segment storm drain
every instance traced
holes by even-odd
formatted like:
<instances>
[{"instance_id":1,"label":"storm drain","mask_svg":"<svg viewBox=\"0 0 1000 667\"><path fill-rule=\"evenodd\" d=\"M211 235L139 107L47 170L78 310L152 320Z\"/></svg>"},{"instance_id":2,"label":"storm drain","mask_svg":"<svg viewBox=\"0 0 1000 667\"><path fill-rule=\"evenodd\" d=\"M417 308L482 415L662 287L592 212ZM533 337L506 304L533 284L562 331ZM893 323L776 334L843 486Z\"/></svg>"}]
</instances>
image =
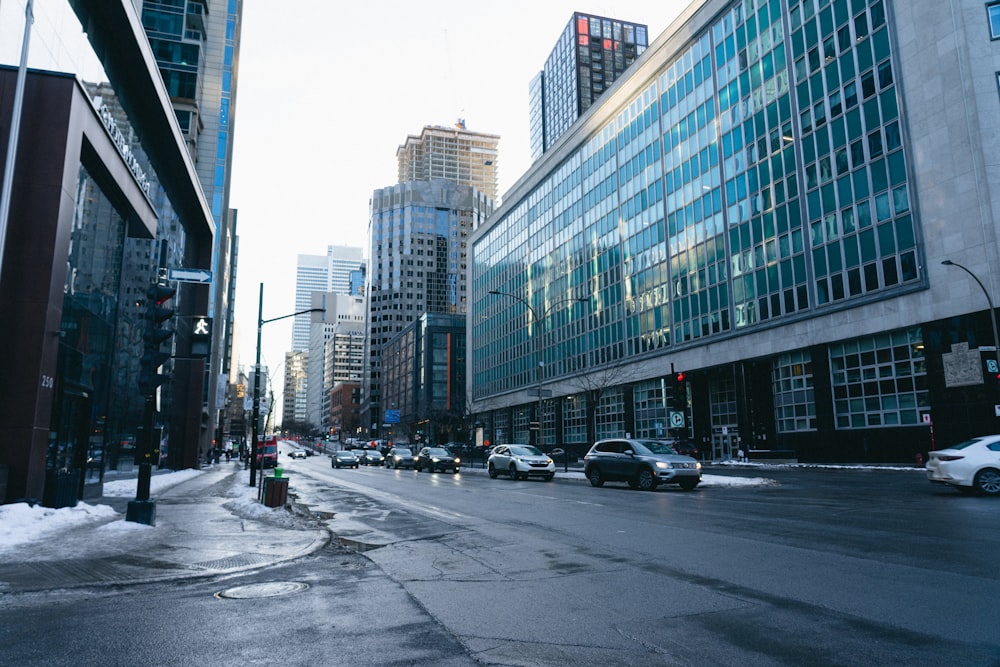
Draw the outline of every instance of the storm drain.
<instances>
[{"instance_id":1,"label":"storm drain","mask_svg":"<svg viewBox=\"0 0 1000 667\"><path fill-rule=\"evenodd\" d=\"M268 582L236 587L224 590L215 594L216 598L239 599L252 599L273 597L301 592L309 588L308 584L297 582Z\"/></svg>"}]
</instances>

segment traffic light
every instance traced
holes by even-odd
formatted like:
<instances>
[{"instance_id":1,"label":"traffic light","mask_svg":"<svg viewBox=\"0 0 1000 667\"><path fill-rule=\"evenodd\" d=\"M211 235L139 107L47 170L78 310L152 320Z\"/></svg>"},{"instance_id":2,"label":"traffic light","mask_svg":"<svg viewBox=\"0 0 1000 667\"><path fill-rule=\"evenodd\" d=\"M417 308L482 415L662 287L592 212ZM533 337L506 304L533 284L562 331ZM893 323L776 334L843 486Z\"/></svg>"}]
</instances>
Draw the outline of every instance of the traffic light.
<instances>
[{"instance_id":1,"label":"traffic light","mask_svg":"<svg viewBox=\"0 0 1000 667\"><path fill-rule=\"evenodd\" d=\"M676 372L672 374L673 402L674 409L681 410L687 406L687 396L686 377L684 372Z\"/></svg>"},{"instance_id":2,"label":"traffic light","mask_svg":"<svg viewBox=\"0 0 1000 667\"><path fill-rule=\"evenodd\" d=\"M205 316L193 318L190 340L191 340L191 357L206 357L210 355L211 342L212 336L212 318Z\"/></svg>"},{"instance_id":3,"label":"traffic light","mask_svg":"<svg viewBox=\"0 0 1000 667\"><path fill-rule=\"evenodd\" d=\"M176 311L168 304L176 294L176 289L167 285L158 283L151 286L148 292L148 297L146 318L147 322L144 351L141 362L141 372L140 379L141 389L146 393L152 393L165 379L159 369L172 355L172 347L171 340L175 331L169 325Z\"/></svg>"}]
</instances>

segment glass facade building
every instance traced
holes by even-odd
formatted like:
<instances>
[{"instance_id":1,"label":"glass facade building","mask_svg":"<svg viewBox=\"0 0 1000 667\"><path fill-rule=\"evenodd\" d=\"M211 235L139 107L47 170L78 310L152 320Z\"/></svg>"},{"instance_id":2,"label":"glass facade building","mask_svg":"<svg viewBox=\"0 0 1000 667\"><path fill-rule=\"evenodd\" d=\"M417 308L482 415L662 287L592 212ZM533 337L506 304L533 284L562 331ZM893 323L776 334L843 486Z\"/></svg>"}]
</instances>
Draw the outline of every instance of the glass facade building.
<instances>
[{"instance_id":1,"label":"glass facade building","mask_svg":"<svg viewBox=\"0 0 1000 667\"><path fill-rule=\"evenodd\" d=\"M18 115L8 95L0 103L4 153L10 129L17 123L20 136L14 163L14 184L0 279L0 319L11 324L0 333L4 382L0 384L0 415L9 433L0 449L0 463L8 473L6 498L37 498L52 506L62 506L99 491L105 469L132 465L142 433L155 433L147 461L179 468L197 466L204 392L205 360L191 356L191 321L208 309L208 291L181 284L168 305L177 313L170 324L169 349L161 349L163 383L154 391L148 381L157 371L143 356L151 350L150 316L156 304L150 288L165 277L168 268L206 268L211 260L215 227L157 67L133 2L35 2L22 114ZM25 22L24 3L4 3L0 8L0 87L14 90Z\"/></svg>"},{"instance_id":2,"label":"glass facade building","mask_svg":"<svg viewBox=\"0 0 1000 667\"><path fill-rule=\"evenodd\" d=\"M647 26L625 21L576 12L567 24L546 61L543 69L531 82L529 89L529 128L532 160L536 159L553 145L580 115L584 113L605 90L610 87L648 46Z\"/></svg>"},{"instance_id":3,"label":"glass facade building","mask_svg":"<svg viewBox=\"0 0 1000 667\"><path fill-rule=\"evenodd\" d=\"M744 0L693 3L642 55L616 86L567 131L566 150L536 162L472 239L469 390L487 428L511 424L504 437L525 438L518 415L533 413L536 369L553 395L542 404L543 441L583 449L591 440L611 435L678 436L696 440L707 458L726 458L737 446L813 459L878 458L901 460L929 447L927 423L932 419L954 437L996 428L993 404L1000 402L988 373L957 384L952 378L952 346L968 344L974 356L989 345L990 315L969 276L940 264L950 258L996 286L996 187L983 166L995 145L998 113L995 73L1000 57L981 6L949 15L925 0ZM967 48L950 48L935 62L917 44L941 40L941 33L971 35ZM519 295L533 305L537 322L510 300L498 300L491 290ZM687 373L682 393L669 385L676 370ZM941 103L943 99L963 100L960 112ZM948 408L956 403L969 407L960 418Z\"/></svg>"}]
</instances>

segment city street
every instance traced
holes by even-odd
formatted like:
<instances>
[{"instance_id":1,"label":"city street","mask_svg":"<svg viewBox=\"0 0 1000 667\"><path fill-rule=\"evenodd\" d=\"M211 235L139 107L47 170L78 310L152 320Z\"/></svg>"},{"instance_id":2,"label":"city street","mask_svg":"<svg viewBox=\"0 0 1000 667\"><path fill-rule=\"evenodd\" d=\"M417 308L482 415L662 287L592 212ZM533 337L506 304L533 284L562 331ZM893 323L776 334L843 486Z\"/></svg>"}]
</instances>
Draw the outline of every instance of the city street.
<instances>
[{"instance_id":1,"label":"city street","mask_svg":"<svg viewBox=\"0 0 1000 667\"><path fill-rule=\"evenodd\" d=\"M994 562L1000 543L995 526L1000 503L928 484L919 470L707 467L706 474L769 478L777 484L732 487L706 484L689 493L669 486L647 494L617 483L594 489L583 479L558 478L554 482L489 479L481 468L454 474L368 468L332 470L326 456L283 461L296 501L324 518L336 537L330 547L291 563L226 578L7 597L0 606L6 664L247 664L750 665L997 664L1000 652L993 611L1000 587ZM229 595L255 583L276 588L272 597ZM32 633L10 633L12 627L33 628Z\"/></svg>"}]
</instances>

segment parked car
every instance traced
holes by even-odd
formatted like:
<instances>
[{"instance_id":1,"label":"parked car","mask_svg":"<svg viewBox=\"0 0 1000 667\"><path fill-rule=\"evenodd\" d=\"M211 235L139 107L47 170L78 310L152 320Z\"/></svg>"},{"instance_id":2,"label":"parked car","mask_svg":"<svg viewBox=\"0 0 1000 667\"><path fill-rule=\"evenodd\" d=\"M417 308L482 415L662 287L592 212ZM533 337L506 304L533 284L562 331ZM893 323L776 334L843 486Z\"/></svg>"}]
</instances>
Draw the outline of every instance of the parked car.
<instances>
[{"instance_id":1,"label":"parked car","mask_svg":"<svg viewBox=\"0 0 1000 667\"><path fill-rule=\"evenodd\" d=\"M306 459L307 455L306 451L301 449L295 449L290 452L289 455L292 459Z\"/></svg>"},{"instance_id":2,"label":"parked car","mask_svg":"<svg viewBox=\"0 0 1000 667\"><path fill-rule=\"evenodd\" d=\"M331 466L338 469L344 467L359 468L359 461L354 451L350 450L338 450L331 455Z\"/></svg>"},{"instance_id":3,"label":"parked car","mask_svg":"<svg viewBox=\"0 0 1000 667\"><path fill-rule=\"evenodd\" d=\"M430 472L443 471L451 471L454 473L459 473L461 460L443 447L425 447L420 450L415 460L415 469L420 472L427 468Z\"/></svg>"},{"instance_id":4,"label":"parked car","mask_svg":"<svg viewBox=\"0 0 1000 667\"><path fill-rule=\"evenodd\" d=\"M928 480L933 483L948 484L967 494L975 492L985 495L995 496L1000 495L1000 434L973 438L944 449L930 452L925 466Z\"/></svg>"},{"instance_id":5,"label":"parked car","mask_svg":"<svg viewBox=\"0 0 1000 667\"><path fill-rule=\"evenodd\" d=\"M506 474L512 479L526 479L530 476L540 476L546 481L551 481L554 475L555 469L554 461L534 446L521 444L504 444L494 447L489 457L487 466L489 477L494 479L500 474Z\"/></svg>"},{"instance_id":6,"label":"parked car","mask_svg":"<svg viewBox=\"0 0 1000 667\"><path fill-rule=\"evenodd\" d=\"M700 453L696 445L688 441L680 441L672 439L657 439L669 445L679 454L692 457L697 460L700 458Z\"/></svg>"},{"instance_id":7,"label":"parked car","mask_svg":"<svg viewBox=\"0 0 1000 667\"><path fill-rule=\"evenodd\" d=\"M413 451L408 447L393 447L388 453L385 459L385 466L396 469L403 468L413 468L415 464Z\"/></svg>"},{"instance_id":8,"label":"parked car","mask_svg":"<svg viewBox=\"0 0 1000 667\"><path fill-rule=\"evenodd\" d=\"M662 441L630 439L608 439L596 442L584 458L584 472L592 486L600 487L607 481L625 481L632 488L651 491L661 484L679 484L684 491L694 489L701 480L701 464L691 457L678 454L672 446Z\"/></svg>"},{"instance_id":9,"label":"parked car","mask_svg":"<svg viewBox=\"0 0 1000 667\"><path fill-rule=\"evenodd\" d=\"M384 458L378 449L369 449L367 448L363 450L356 450L360 463L364 465L382 465Z\"/></svg>"}]
</instances>

